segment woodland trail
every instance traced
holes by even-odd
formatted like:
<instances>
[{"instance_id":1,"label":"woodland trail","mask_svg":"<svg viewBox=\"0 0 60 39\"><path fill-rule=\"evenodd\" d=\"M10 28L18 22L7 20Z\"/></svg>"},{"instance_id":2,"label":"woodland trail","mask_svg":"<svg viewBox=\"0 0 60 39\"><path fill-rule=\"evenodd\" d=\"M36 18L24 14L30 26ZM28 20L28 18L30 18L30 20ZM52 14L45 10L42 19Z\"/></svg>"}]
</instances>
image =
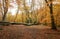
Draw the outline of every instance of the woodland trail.
<instances>
[{"instance_id":1,"label":"woodland trail","mask_svg":"<svg viewBox=\"0 0 60 39\"><path fill-rule=\"evenodd\" d=\"M59 31L54 31L49 28L51 27L39 25L28 26L20 25L11 25L9 26L2 26L2 30L0 30L0 39L60 39L60 28ZM0 25L0 27L1 27L1 26Z\"/></svg>"}]
</instances>

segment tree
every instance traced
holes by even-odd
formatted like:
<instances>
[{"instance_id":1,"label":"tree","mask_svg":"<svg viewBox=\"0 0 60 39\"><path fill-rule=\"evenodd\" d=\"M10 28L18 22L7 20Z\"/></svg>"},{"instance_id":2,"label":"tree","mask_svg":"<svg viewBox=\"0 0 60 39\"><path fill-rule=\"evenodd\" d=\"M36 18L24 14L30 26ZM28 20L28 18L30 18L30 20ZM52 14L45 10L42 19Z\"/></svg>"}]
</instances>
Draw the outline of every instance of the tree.
<instances>
[{"instance_id":1,"label":"tree","mask_svg":"<svg viewBox=\"0 0 60 39\"><path fill-rule=\"evenodd\" d=\"M53 11L53 7L52 0L48 0L50 1L50 3L49 5L47 0L45 0L45 1L49 7L50 11L51 19L52 28L53 30L57 30L56 25L54 21Z\"/></svg>"},{"instance_id":2,"label":"tree","mask_svg":"<svg viewBox=\"0 0 60 39\"><path fill-rule=\"evenodd\" d=\"M20 2L20 0L16 0L16 2L18 6L16 14L14 21L14 23L16 19L19 12Z\"/></svg>"},{"instance_id":3,"label":"tree","mask_svg":"<svg viewBox=\"0 0 60 39\"><path fill-rule=\"evenodd\" d=\"M4 11L3 15L4 14L2 18L2 21L5 21L5 19L8 9L8 0L2 0L3 2L3 9L4 9L3 13Z\"/></svg>"}]
</instances>

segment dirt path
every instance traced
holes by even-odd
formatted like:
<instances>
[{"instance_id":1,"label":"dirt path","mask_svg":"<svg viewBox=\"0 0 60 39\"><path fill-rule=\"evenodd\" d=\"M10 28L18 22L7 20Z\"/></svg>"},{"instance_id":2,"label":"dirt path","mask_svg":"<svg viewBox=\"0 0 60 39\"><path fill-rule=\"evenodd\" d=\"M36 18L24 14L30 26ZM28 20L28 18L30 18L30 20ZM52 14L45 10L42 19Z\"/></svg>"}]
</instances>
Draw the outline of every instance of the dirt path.
<instances>
[{"instance_id":1,"label":"dirt path","mask_svg":"<svg viewBox=\"0 0 60 39\"><path fill-rule=\"evenodd\" d=\"M36 26L38 25L30 26L19 25L15 25L13 26L3 26L3 30L0 30L0 39L60 39L60 31L56 31L50 30L50 27L46 26L42 26L40 25Z\"/></svg>"}]
</instances>

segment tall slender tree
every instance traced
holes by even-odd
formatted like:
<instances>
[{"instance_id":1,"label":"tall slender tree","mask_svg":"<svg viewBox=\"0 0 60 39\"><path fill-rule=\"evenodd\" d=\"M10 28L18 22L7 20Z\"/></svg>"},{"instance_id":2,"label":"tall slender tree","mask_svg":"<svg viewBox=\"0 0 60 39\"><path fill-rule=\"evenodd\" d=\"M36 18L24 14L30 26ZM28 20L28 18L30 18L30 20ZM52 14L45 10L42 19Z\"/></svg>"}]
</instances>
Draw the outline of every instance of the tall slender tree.
<instances>
[{"instance_id":1,"label":"tall slender tree","mask_svg":"<svg viewBox=\"0 0 60 39\"><path fill-rule=\"evenodd\" d=\"M14 23L16 19L19 12L20 2L20 0L16 0L17 6L18 4L16 15L14 19Z\"/></svg>"},{"instance_id":2,"label":"tall slender tree","mask_svg":"<svg viewBox=\"0 0 60 39\"><path fill-rule=\"evenodd\" d=\"M50 11L51 20L52 28L53 30L57 30L56 25L54 21L53 10L53 3L52 2L54 1L50 0L49 0L50 2L50 4L48 4L48 0L45 0L45 1L49 7Z\"/></svg>"},{"instance_id":3,"label":"tall slender tree","mask_svg":"<svg viewBox=\"0 0 60 39\"><path fill-rule=\"evenodd\" d=\"M2 1L3 5L3 14L2 21L5 21L5 19L8 9L8 0L2 0L3 2Z\"/></svg>"},{"instance_id":4,"label":"tall slender tree","mask_svg":"<svg viewBox=\"0 0 60 39\"><path fill-rule=\"evenodd\" d=\"M29 14L29 10L27 8L26 4L26 0L23 0L24 9L26 13L26 17L27 15L26 20L28 20L29 23L29 17L30 19Z\"/></svg>"}]
</instances>

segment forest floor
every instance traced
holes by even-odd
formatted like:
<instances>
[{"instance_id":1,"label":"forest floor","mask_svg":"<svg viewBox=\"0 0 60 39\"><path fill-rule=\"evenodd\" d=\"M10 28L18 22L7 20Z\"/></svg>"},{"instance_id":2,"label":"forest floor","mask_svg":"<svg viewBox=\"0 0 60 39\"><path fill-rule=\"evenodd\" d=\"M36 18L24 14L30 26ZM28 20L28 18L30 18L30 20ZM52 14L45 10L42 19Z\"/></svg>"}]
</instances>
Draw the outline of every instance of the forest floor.
<instances>
[{"instance_id":1,"label":"forest floor","mask_svg":"<svg viewBox=\"0 0 60 39\"><path fill-rule=\"evenodd\" d=\"M21 25L11 25L9 26L0 26L1 29L2 27L2 30L0 30L0 39L60 39L60 30L59 27L57 31L56 31L49 29L52 27L40 25L27 26Z\"/></svg>"}]
</instances>

